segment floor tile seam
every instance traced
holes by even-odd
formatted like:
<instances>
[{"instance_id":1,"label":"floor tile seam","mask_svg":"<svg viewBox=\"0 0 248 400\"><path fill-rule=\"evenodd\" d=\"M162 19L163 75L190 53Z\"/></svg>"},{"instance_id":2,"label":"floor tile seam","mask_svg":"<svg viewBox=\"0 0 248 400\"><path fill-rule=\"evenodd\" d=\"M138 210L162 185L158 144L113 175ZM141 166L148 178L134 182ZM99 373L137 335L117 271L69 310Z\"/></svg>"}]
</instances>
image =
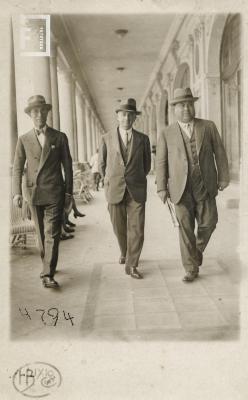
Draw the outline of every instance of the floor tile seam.
<instances>
[{"instance_id":1,"label":"floor tile seam","mask_svg":"<svg viewBox=\"0 0 248 400\"><path fill-rule=\"evenodd\" d=\"M86 323L89 330L92 330L94 325L94 314L96 307L98 298L99 284L101 276L101 266L102 265L98 264L93 266L89 287L88 294L85 304L81 322L79 330L80 329L81 331Z\"/></svg>"}]
</instances>

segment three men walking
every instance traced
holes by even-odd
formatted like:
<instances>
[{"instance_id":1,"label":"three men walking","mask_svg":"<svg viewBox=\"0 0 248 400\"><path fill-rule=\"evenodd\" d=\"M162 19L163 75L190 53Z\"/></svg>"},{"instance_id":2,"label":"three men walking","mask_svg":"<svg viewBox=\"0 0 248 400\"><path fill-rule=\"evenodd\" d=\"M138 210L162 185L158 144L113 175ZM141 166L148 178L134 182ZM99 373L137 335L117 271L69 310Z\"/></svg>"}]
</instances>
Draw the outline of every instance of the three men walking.
<instances>
[{"instance_id":1,"label":"three men walking","mask_svg":"<svg viewBox=\"0 0 248 400\"><path fill-rule=\"evenodd\" d=\"M179 238L182 263L186 272L183 281L192 282L198 275L203 259L203 253L218 221L218 216L215 196L229 185L229 175L227 157L220 137L214 122L196 118L194 104L198 98L193 96L190 88L180 89L175 90L171 104L174 108L177 121L163 130L157 143L156 171L157 193L164 203L168 196L174 204L179 226ZM73 182L72 161L66 135L46 125L48 113L51 107L40 94L29 98L25 111L32 119L35 128L18 138L13 169L13 196L15 205L21 207L23 199L22 188L23 175L25 166L26 197L35 223L43 266L41 277L45 287L58 287L58 283L54 280L58 257L59 240L62 221L63 209L69 210L72 203L72 186ZM137 270L144 240L145 206L147 195L147 176L151 167L151 153L149 137L133 128L136 117L140 113L136 108L136 102L132 97L120 104L116 111L118 125L117 129L103 136L99 151L99 171L104 178L104 187L111 221L120 249L119 264L125 264L125 272L133 278L141 279L143 275ZM198 229L195 234L195 223Z\"/></svg>"}]
</instances>

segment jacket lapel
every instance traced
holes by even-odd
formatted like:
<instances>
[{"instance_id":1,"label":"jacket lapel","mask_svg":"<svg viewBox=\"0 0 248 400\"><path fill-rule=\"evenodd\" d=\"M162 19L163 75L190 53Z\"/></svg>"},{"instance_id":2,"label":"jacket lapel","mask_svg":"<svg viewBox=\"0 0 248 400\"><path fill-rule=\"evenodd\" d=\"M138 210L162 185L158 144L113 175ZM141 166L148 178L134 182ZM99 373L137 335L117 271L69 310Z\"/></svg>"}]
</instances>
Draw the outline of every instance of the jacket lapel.
<instances>
[{"instance_id":1,"label":"jacket lapel","mask_svg":"<svg viewBox=\"0 0 248 400\"><path fill-rule=\"evenodd\" d=\"M39 171L42 169L50 153L51 149L51 145L52 145L54 140L53 137L53 133L52 131L48 126L46 130L45 137L44 146L43 146L41 155L39 167Z\"/></svg>"},{"instance_id":2,"label":"jacket lapel","mask_svg":"<svg viewBox=\"0 0 248 400\"><path fill-rule=\"evenodd\" d=\"M139 146L141 142L141 137L133 128L132 135L132 141L127 162L127 166L131 160L133 155L136 153L137 149Z\"/></svg>"},{"instance_id":3,"label":"jacket lapel","mask_svg":"<svg viewBox=\"0 0 248 400\"><path fill-rule=\"evenodd\" d=\"M195 133L196 145L198 157L200 152L202 144L204 138L205 128L204 123L203 125L199 119L195 119L194 127L195 131Z\"/></svg>"},{"instance_id":4,"label":"jacket lapel","mask_svg":"<svg viewBox=\"0 0 248 400\"><path fill-rule=\"evenodd\" d=\"M117 132L116 130L112 135L112 137L111 142L113 143L114 151L116 151L119 155L121 165L125 166L124 165L124 163L123 158L121 152L119 138L119 128L117 128Z\"/></svg>"},{"instance_id":5,"label":"jacket lapel","mask_svg":"<svg viewBox=\"0 0 248 400\"><path fill-rule=\"evenodd\" d=\"M35 129L32 129L30 132L29 138L28 138L30 146L31 146L33 155L39 159L41 158L42 148L38 140L37 136L35 132Z\"/></svg>"}]
</instances>

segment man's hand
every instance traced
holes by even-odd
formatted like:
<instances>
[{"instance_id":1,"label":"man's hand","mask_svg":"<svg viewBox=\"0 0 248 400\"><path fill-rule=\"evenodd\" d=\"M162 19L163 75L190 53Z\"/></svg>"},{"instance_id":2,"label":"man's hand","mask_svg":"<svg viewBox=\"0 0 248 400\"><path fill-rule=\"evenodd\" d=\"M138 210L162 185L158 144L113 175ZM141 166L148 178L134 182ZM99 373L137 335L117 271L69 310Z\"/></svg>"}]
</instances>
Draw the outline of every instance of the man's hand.
<instances>
[{"instance_id":1,"label":"man's hand","mask_svg":"<svg viewBox=\"0 0 248 400\"><path fill-rule=\"evenodd\" d=\"M163 191L159 191L158 194L158 195L163 203L165 203L167 199L168 195L167 191L165 190L161 190Z\"/></svg>"},{"instance_id":2,"label":"man's hand","mask_svg":"<svg viewBox=\"0 0 248 400\"><path fill-rule=\"evenodd\" d=\"M13 202L16 207L22 208L23 200L23 199L22 195L18 195L20 194L16 195L15 195L13 199Z\"/></svg>"},{"instance_id":3,"label":"man's hand","mask_svg":"<svg viewBox=\"0 0 248 400\"><path fill-rule=\"evenodd\" d=\"M72 200L72 196L71 194L67 194L66 192L65 197L64 210L67 215L69 215L72 209L72 204L73 206Z\"/></svg>"},{"instance_id":4,"label":"man's hand","mask_svg":"<svg viewBox=\"0 0 248 400\"><path fill-rule=\"evenodd\" d=\"M228 182L221 182L221 180L218 184L218 187L219 191L223 191L228 185Z\"/></svg>"}]
</instances>

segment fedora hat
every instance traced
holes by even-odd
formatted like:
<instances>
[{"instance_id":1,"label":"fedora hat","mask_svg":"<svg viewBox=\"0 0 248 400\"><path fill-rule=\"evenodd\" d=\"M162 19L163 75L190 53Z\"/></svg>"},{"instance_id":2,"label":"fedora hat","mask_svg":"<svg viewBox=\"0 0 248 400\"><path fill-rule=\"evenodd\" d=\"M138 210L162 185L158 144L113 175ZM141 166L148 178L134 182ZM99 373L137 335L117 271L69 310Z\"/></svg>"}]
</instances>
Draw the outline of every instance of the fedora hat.
<instances>
[{"instance_id":1,"label":"fedora hat","mask_svg":"<svg viewBox=\"0 0 248 400\"><path fill-rule=\"evenodd\" d=\"M188 101L192 101L194 102L199 99L199 97L195 97L193 96L190 88L188 87L186 88L176 88L174 92L174 97L170 102L171 105L174 105L178 103Z\"/></svg>"},{"instance_id":2,"label":"fedora hat","mask_svg":"<svg viewBox=\"0 0 248 400\"><path fill-rule=\"evenodd\" d=\"M24 108L25 113L29 113L32 108L37 107L45 107L49 110L51 110L52 106L51 104L46 103L44 96L40 95L33 95L35 96L31 96L28 100L28 105Z\"/></svg>"},{"instance_id":3,"label":"fedora hat","mask_svg":"<svg viewBox=\"0 0 248 400\"><path fill-rule=\"evenodd\" d=\"M136 100L132 98L128 98L128 99L121 102L118 108L117 110L116 108L116 113L118 113L118 111L128 111L133 112L137 115L141 114L141 112L136 110Z\"/></svg>"}]
</instances>

